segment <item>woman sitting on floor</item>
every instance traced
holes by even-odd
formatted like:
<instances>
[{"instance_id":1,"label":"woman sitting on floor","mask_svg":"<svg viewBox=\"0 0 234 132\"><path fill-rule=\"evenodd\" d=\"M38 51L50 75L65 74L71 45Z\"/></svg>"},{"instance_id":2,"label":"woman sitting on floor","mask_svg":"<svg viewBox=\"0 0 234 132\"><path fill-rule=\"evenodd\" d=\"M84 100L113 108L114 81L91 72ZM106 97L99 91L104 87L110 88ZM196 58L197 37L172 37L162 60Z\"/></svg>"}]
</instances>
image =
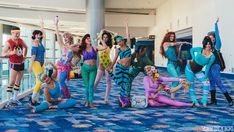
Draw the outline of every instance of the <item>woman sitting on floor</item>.
<instances>
[{"instance_id":1,"label":"woman sitting on floor","mask_svg":"<svg viewBox=\"0 0 234 132\"><path fill-rule=\"evenodd\" d=\"M77 103L77 101L73 99L61 99L61 96L59 84L56 79L57 75L57 68L50 62L48 62L46 63L52 65L53 69L48 70L47 68L46 73L43 73L39 74L38 78L41 82L46 84L45 88L44 89L44 93L45 101L41 103L41 104L37 106L33 106L28 103L26 106L27 107L34 113L43 111L47 109L56 109L61 108L59 109L69 108L75 106Z\"/></svg>"},{"instance_id":2,"label":"woman sitting on floor","mask_svg":"<svg viewBox=\"0 0 234 132\"><path fill-rule=\"evenodd\" d=\"M185 86L185 92L189 91L188 90L189 84L186 80L178 78L164 77L160 77L158 72L157 69L156 70L154 66L146 66L145 69L147 73L147 76L144 77L144 83L145 93L146 99L148 103L148 106L156 107L159 106L166 106L170 105L179 107L186 106L191 107L192 105L192 104L181 102L174 100L171 99L164 96L159 93L162 89L163 90L170 94L173 93L177 92L183 86ZM176 87L172 89L165 87L166 86L162 83L164 82L180 82L180 84Z\"/></svg>"}]
</instances>

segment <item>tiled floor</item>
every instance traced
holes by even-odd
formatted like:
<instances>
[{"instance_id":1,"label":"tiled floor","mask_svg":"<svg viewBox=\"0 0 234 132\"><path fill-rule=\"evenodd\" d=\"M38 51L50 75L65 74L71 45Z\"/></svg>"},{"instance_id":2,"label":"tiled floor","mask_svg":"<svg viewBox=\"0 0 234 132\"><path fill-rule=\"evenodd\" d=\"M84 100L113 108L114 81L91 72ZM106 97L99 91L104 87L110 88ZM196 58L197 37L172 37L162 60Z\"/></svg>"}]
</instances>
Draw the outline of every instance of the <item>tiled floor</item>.
<instances>
[{"instance_id":1,"label":"tiled floor","mask_svg":"<svg viewBox=\"0 0 234 132\"><path fill-rule=\"evenodd\" d=\"M96 108L87 108L83 106L84 100L84 88L82 80L71 80L69 83L70 88L73 97L79 101L75 108L63 110L48 110L41 113L33 114L23 106L28 100L28 96L22 100L23 104L11 110L0 110L0 131L18 130L23 132L30 131L82 131L109 130L112 131L188 131L215 130L230 130L234 131L234 107L228 107L223 95L221 94L219 89L217 90L218 106L211 106L207 108L180 108L172 107L150 108L141 109L133 108L120 108L117 102L117 98L120 88L114 84L111 93L110 100L110 104L108 105L103 104L103 100L105 88L105 82L103 78L95 94L95 98ZM132 95L144 95L143 80L143 74L141 74L133 81ZM234 96L234 80L223 78L223 82L228 88L229 92ZM184 94L181 89L181 93L178 94L176 98L182 101L190 102L189 94ZM196 89L198 97L201 98L201 84L196 83ZM163 75L167 76L166 71L160 71Z\"/></svg>"}]
</instances>

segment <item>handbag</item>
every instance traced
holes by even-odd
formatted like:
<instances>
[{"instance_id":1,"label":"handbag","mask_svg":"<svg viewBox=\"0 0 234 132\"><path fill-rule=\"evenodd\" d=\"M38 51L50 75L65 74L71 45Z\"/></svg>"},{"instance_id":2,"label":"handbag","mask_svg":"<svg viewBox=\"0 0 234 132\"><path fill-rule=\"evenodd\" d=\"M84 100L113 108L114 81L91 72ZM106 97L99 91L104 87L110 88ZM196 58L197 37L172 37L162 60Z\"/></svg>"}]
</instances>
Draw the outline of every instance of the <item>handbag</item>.
<instances>
[{"instance_id":1,"label":"handbag","mask_svg":"<svg viewBox=\"0 0 234 132\"><path fill-rule=\"evenodd\" d=\"M145 97L146 96L134 96L132 97L131 98L131 107L138 108L146 108L148 105L148 103Z\"/></svg>"}]
</instances>

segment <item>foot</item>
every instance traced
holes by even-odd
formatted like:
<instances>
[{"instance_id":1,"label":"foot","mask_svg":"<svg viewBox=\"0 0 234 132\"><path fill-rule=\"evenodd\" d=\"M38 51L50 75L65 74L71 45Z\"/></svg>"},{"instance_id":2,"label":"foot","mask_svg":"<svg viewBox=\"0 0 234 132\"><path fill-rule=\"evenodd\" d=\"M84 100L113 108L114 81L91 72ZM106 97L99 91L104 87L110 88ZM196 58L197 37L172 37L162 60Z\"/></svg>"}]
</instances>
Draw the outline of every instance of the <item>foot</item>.
<instances>
[{"instance_id":1,"label":"foot","mask_svg":"<svg viewBox=\"0 0 234 132\"><path fill-rule=\"evenodd\" d=\"M104 104L109 104L109 101L108 100L104 100Z\"/></svg>"},{"instance_id":2,"label":"foot","mask_svg":"<svg viewBox=\"0 0 234 132\"><path fill-rule=\"evenodd\" d=\"M85 107L88 107L89 105L89 103L87 102L85 102Z\"/></svg>"},{"instance_id":3,"label":"foot","mask_svg":"<svg viewBox=\"0 0 234 132\"><path fill-rule=\"evenodd\" d=\"M20 101L16 99L17 100L13 100L12 103L14 105L21 105L21 102Z\"/></svg>"},{"instance_id":4,"label":"foot","mask_svg":"<svg viewBox=\"0 0 234 132\"><path fill-rule=\"evenodd\" d=\"M217 105L217 100L213 100L207 105Z\"/></svg>"},{"instance_id":5,"label":"foot","mask_svg":"<svg viewBox=\"0 0 234 132\"><path fill-rule=\"evenodd\" d=\"M200 104L198 103L194 103L193 102L192 107L200 107Z\"/></svg>"},{"instance_id":6,"label":"foot","mask_svg":"<svg viewBox=\"0 0 234 132\"><path fill-rule=\"evenodd\" d=\"M31 100L31 104L34 106L40 105L40 102L35 100Z\"/></svg>"},{"instance_id":7,"label":"foot","mask_svg":"<svg viewBox=\"0 0 234 132\"><path fill-rule=\"evenodd\" d=\"M229 106L233 106L233 100L229 102L228 101Z\"/></svg>"},{"instance_id":8,"label":"foot","mask_svg":"<svg viewBox=\"0 0 234 132\"><path fill-rule=\"evenodd\" d=\"M26 106L24 107L26 107L33 113L35 113L35 107L33 106L28 103L24 105Z\"/></svg>"},{"instance_id":9,"label":"foot","mask_svg":"<svg viewBox=\"0 0 234 132\"><path fill-rule=\"evenodd\" d=\"M207 104L204 104L201 106L206 107L207 107Z\"/></svg>"},{"instance_id":10,"label":"foot","mask_svg":"<svg viewBox=\"0 0 234 132\"><path fill-rule=\"evenodd\" d=\"M120 96L119 98L120 106L122 107L126 107L131 106L130 99L131 98Z\"/></svg>"},{"instance_id":11,"label":"foot","mask_svg":"<svg viewBox=\"0 0 234 132\"><path fill-rule=\"evenodd\" d=\"M91 107L94 107L95 106L94 103L89 103L90 108Z\"/></svg>"}]
</instances>

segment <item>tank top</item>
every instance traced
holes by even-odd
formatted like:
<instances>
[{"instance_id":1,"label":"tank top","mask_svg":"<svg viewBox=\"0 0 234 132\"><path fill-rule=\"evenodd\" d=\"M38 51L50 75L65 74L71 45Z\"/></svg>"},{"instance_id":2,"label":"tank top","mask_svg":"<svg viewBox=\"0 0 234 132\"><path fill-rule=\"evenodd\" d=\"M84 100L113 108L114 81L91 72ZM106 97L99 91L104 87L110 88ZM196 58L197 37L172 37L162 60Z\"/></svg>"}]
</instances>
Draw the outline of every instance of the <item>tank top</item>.
<instances>
[{"instance_id":1,"label":"tank top","mask_svg":"<svg viewBox=\"0 0 234 132\"><path fill-rule=\"evenodd\" d=\"M12 63L22 63L23 61L23 40L19 38L17 41L17 43L16 43L11 39L8 40L8 42L10 45L10 50L13 51L16 47L17 53L13 55L11 55L9 57L9 61Z\"/></svg>"},{"instance_id":2,"label":"tank top","mask_svg":"<svg viewBox=\"0 0 234 132\"><path fill-rule=\"evenodd\" d=\"M110 48L108 47L104 50L99 52L100 64L106 69L109 65L111 63L110 54Z\"/></svg>"}]
</instances>

